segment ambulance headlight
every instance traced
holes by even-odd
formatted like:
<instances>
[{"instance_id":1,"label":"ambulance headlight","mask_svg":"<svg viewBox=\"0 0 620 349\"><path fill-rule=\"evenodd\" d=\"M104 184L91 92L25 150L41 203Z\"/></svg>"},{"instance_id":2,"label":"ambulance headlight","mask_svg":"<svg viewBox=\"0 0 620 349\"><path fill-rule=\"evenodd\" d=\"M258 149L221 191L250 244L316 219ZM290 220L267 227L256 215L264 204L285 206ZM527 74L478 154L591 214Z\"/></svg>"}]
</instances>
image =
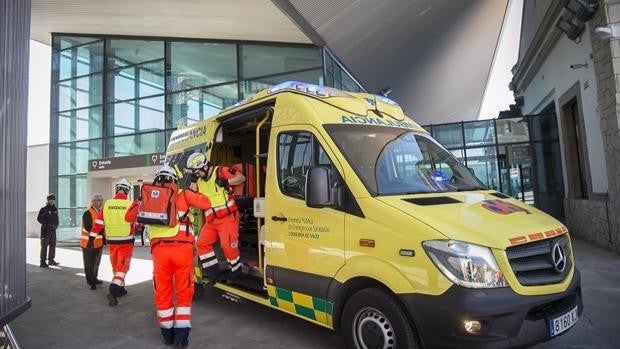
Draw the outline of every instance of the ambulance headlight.
<instances>
[{"instance_id":1,"label":"ambulance headlight","mask_svg":"<svg viewBox=\"0 0 620 349\"><path fill-rule=\"evenodd\" d=\"M423 243L423 247L431 259L444 275L454 283L467 288L494 288L507 287L508 285L490 249L486 247L453 240L432 240Z\"/></svg>"}]
</instances>

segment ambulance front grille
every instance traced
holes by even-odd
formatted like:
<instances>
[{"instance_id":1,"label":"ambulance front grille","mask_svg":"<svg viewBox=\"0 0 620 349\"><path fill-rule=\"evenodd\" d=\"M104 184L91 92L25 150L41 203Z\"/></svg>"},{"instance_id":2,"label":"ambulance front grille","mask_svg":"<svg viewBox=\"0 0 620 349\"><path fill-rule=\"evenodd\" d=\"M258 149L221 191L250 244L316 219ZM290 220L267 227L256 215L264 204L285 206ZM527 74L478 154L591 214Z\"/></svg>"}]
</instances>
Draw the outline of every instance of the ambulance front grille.
<instances>
[{"instance_id":1,"label":"ambulance front grille","mask_svg":"<svg viewBox=\"0 0 620 349\"><path fill-rule=\"evenodd\" d=\"M530 243L512 247L509 247L506 251L510 265L519 283L524 286L531 286L553 284L558 283L564 280L568 274L572 266L572 253L570 246L568 235L564 235L554 238ZM556 244L560 246L566 259L564 270L558 271L554 266L553 255Z\"/></svg>"}]
</instances>

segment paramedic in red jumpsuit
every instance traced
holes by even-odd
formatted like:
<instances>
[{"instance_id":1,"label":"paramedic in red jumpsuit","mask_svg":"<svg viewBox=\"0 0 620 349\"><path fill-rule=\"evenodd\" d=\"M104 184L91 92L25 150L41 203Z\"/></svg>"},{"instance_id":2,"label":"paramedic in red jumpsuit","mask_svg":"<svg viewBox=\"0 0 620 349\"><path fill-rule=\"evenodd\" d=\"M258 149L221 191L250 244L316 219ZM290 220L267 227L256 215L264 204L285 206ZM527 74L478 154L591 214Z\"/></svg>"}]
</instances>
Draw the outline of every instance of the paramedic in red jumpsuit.
<instances>
[{"instance_id":1,"label":"paramedic in red jumpsuit","mask_svg":"<svg viewBox=\"0 0 620 349\"><path fill-rule=\"evenodd\" d=\"M192 171L197 180L196 184L199 192L209 197L213 208L204 211L205 223L198 237L197 245L200 264L211 285L219 278L220 271L217 258L214 251L213 246L219 237L221 247L230 267L230 278L237 277L241 272L240 252L238 247L239 231L239 223L240 219L237 206L229 186L235 186L244 183L246 179L244 175L232 167L213 166L206 160L206 156L201 153L194 153L188 158L186 167Z\"/></svg>"},{"instance_id":2,"label":"paramedic in red jumpsuit","mask_svg":"<svg viewBox=\"0 0 620 349\"><path fill-rule=\"evenodd\" d=\"M131 203L128 199L127 195L131 189L131 185L126 179L122 178L115 185L115 194L114 198L106 200L104 204L103 209L98 212L92 226L87 247L93 246L95 240L104 228L110 256L113 272L113 278L109 287L109 292L107 296L109 306L115 306L119 303L117 299L127 294L125 287L125 277L130 267L134 244L134 233L131 225L124 221L124 217L128 208Z\"/></svg>"},{"instance_id":3,"label":"paramedic in red jumpsuit","mask_svg":"<svg viewBox=\"0 0 620 349\"><path fill-rule=\"evenodd\" d=\"M194 290L194 274L193 270L194 260L194 247L195 239L193 231L193 226L186 213L190 207L206 210L212 206L207 197L191 190L179 190L176 200L177 213L179 217L179 224L173 227L156 225L148 225L153 263L153 277L154 295L157 312L157 317L164 343L168 345L174 344L178 347L186 347L191 326L191 307ZM168 166L164 166L156 173L155 182L177 182L178 178L175 170ZM124 220L135 223L138 214L140 201L136 200L128 210Z\"/></svg>"}]
</instances>

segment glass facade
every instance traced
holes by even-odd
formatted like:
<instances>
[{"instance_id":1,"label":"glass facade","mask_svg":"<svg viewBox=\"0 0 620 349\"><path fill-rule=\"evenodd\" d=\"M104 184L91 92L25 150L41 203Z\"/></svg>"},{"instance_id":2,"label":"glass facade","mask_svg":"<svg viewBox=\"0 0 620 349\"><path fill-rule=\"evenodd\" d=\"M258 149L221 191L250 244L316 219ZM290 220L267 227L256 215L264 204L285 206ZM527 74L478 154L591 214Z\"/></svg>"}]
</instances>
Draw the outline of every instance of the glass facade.
<instances>
[{"instance_id":1,"label":"glass facade","mask_svg":"<svg viewBox=\"0 0 620 349\"><path fill-rule=\"evenodd\" d=\"M358 92L364 90L328 50L313 45L231 42L110 36L54 35L52 39L52 81L50 171L50 191L56 193L61 227L79 227L82 213L88 203L87 182L88 162L93 159L165 152L170 133L180 124L191 124L207 118L256 92L288 80L293 80Z\"/></svg>"},{"instance_id":2,"label":"glass facade","mask_svg":"<svg viewBox=\"0 0 620 349\"><path fill-rule=\"evenodd\" d=\"M522 201L536 206L559 219L563 219L563 181L556 114L540 114L514 118L496 119L423 126L436 140L453 153L456 158L466 164L487 187L504 193Z\"/></svg>"}]
</instances>

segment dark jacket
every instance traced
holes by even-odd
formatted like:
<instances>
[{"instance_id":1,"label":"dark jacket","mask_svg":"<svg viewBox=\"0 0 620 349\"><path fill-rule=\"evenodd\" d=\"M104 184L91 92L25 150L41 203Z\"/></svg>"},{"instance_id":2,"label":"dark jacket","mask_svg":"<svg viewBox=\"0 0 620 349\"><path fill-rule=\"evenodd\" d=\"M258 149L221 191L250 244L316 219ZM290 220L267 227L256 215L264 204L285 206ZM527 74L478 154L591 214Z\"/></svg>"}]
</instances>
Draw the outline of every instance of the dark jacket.
<instances>
[{"instance_id":1,"label":"dark jacket","mask_svg":"<svg viewBox=\"0 0 620 349\"><path fill-rule=\"evenodd\" d=\"M47 231L56 229L59 223L58 213L57 208L53 205L47 205L42 207L39 212L37 217L37 221L42 225L42 231Z\"/></svg>"}]
</instances>

